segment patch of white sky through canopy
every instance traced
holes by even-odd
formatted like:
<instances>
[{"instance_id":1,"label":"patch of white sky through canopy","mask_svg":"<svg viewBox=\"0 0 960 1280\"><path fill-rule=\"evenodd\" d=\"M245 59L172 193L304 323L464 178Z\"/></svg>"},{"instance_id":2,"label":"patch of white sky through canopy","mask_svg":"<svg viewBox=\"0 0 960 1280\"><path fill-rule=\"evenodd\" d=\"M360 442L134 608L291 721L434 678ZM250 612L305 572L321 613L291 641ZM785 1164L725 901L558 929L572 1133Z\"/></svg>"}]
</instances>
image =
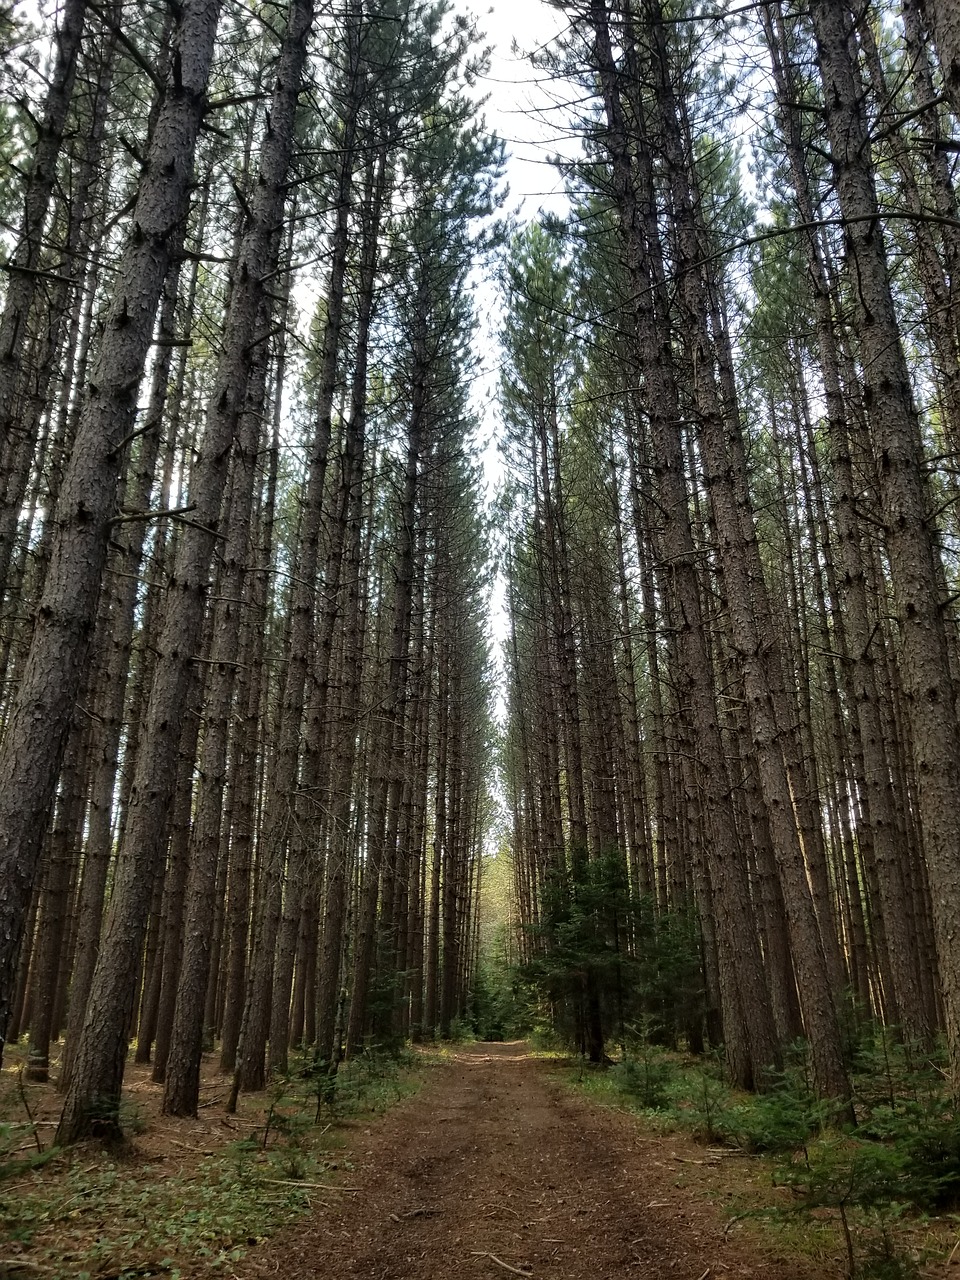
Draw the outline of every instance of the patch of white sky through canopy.
<instances>
[{"instance_id":1,"label":"patch of white sky through canopy","mask_svg":"<svg viewBox=\"0 0 960 1280\"><path fill-rule=\"evenodd\" d=\"M554 161L558 153L569 155L579 149L569 130L569 118L558 99L556 82L544 68L536 65L536 56L564 30L568 20L561 10L541 0L496 0L486 9L475 9L477 27L490 51L490 68L477 84L478 91L485 99L483 112L488 128L503 140L506 149L505 180L510 190L504 209L520 227L546 211L562 216L569 208L563 177ZM498 445L500 423L498 400L501 355L498 334L503 321L503 293L489 273L476 280L475 300L478 314L473 402L479 425L478 438L488 500L491 504L504 479ZM488 625L497 675L496 714L501 723L505 717L505 674L500 647L508 632L504 579L498 572L491 583L488 608Z\"/></svg>"},{"instance_id":2,"label":"patch of white sky through canopy","mask_svg":"<svg viewBox=\"0 0 960 1280\"><path fill-rule=\"evenodd\" d=\"M479 80L477 90L484 99L483 114L488 128L504 141L506 150L505 180L510 190L505 209L520 226L536 218L542 210L563 216L569 209L563 177L554 161L558 154L572 156L579 153L579 143L572 131L562 89L553 75L534 61L568 25L568 18L558 7L541 0L495 0L488 8L475 10L478 31L490 50L490 69ZM502 318L502 298L490 291L491 317L495 331Z\"/></svg>"},{"instance_id":3,"label":"patch of white sky through canopy","mask_svg":"<svg viewBox=\"0 0 960 1280\"><path fill-rule=\"evenodd\" d=\"M566 14L543 0L496 0L488 9L477 12L477 25L492 50L489 71L479 84L488 99L484 110L489 126L506 142L508 152L507 173L512 199L524 220L532 219L542 207L558 212L566 207L562 179L551 161L556 152L569 150L569 125L548 72L534 65L532 57L548 46L567 25Z\"/></svg>"}]
</instances>

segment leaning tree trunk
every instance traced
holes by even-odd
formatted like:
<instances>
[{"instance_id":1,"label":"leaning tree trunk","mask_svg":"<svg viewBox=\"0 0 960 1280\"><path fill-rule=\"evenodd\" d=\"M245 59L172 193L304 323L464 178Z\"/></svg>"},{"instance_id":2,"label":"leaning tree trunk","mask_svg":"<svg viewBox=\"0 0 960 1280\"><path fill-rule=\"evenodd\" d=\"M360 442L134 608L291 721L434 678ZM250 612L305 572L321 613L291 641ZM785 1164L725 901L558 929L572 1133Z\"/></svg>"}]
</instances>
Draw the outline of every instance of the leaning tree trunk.
<instances>
[{"instance_id":1,"label":"leaning tree trunk","mask_svg":"<svg viewBox=\"0 0 960 1280\"><path fill-rule=\"evenodd\" d=\"M97 958L114 832L114 796L120 763L120 749L139 584L145 546L143 523L130 520L114 536L110 563L117 571L107 578L112 584L102 596L93 645L94 680L99 693L93 739L90 791L82 876L76 909L78 914L76 951L70 987L65 1050L57 1087L63 1092L67 1087ZM161 348L152 373L151 389L137 454L126 476L124 501L128 509L148 510L161 443L163 419L175 340L179 265L174 263L165 282L158 326ZM184 332L190 332L198 275L193 269L184 312ZM178 404L177 389L182 390L185 359L180 360L172 398ZM175 434L176 414L170 430Z\"/></svg>"}]
</instances>

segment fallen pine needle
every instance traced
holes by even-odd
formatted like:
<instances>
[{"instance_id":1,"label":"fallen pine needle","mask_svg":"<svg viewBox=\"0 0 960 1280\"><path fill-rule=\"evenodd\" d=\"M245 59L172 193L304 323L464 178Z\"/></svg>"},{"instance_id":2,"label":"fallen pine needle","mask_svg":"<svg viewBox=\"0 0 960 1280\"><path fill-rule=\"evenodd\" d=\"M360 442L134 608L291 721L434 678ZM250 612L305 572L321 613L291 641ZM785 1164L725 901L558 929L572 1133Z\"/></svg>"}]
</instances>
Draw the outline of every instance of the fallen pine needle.
<instances>
[{"instance_id":1,"label":"fallen pine needle","mask_svg":"<svg viewBox=\"0 0 960 1280\"><path fill-rule=\"evenodd\" d=\"M698 1278L698 1280L708 1280L708 1278L712 1273L712 1268L708 1266L704 1271Z\"/></svg>"},{"instance_id":2,"label":"fallen pine needle","mask_svg":"<svg viewBox=\"0 0 960 1280\"><path fill-rule=\"evenodd\" d=\"M726 1237L731 1228L737 1223L747 1219L752 1216L752 1211L748 1211L735 1215L729 1219L723 1230L723 1236Z\"/></svg>"},{"instance_id":3,"label":"fallen pine needle","mask_svg":"<svg viewBox=\"0 0 960 1280\"><path fill-rule=\"evenodd\" d=\"M528 1277L532 1275L532 1269L517 1268L504 1261L490 1252L484 1251L472 1251L474 1256L486 1257L499 1266L512 1273Z\"/></svg>"},{"instance_id":4,"label":"fallen pine needle","mask_svg":"<svg viewBox=\"0 0 960 1280\"><path fill-rule=\"evenodd\" d=\"M262 1179L263 1182L272 1185L279 1185L303 1188L319 1189L327 1191L350 1193L356 1193L360 1190L356 1188L341 1187L329 1184L324 1184L293 1179L288 1180L274 1179Z\"/></svg>"}]
</instances>

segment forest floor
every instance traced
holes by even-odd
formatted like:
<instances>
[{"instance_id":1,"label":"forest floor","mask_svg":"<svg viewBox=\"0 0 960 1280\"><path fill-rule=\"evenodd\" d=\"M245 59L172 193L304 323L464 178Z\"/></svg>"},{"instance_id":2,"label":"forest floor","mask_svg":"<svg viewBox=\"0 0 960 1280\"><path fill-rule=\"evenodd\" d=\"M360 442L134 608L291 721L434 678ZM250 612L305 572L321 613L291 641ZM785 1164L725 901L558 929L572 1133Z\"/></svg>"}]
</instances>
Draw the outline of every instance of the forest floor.
<instances>
[{"instance_id":1,"label":"forest floor","mask_svg":"<svg viewBox=\"0 0 960 1280\"><path fill-rule=\"evenodd\" d=\"M158 1115L159 1088L148 1083L149 1068L130 1068L127 1088L140 1122L124 1155L83 1147L53 1157L49 1164L0 1185L0 1280L122 1280L150 1276L181 1280L348 1280L502 1280L512 1274L543 1280L833 1280L845 1275L843 1240L835 1221L766 1221L761 1212L777 1204L789 1210L789 1191L774 1186L769 1165L734 1151L701 1146L683 1133L657 1133L639 1117L592 1101L571 1087L572 1073L551 1057L537 1056L526 1044L472 1044L419 1054L415 1072L383 1083L372 1115L368 1101L316 1128L307 1095L296 1103L281 1091L244 1097L238 1117L222 1116L223 1077L207 1075L201 1121L171 1120ZM960 1277L960 1260L945 1233L937 1242L941 1263L923 1270L924 1277ZM50 1086L30 1086L30 1109L42 1125L51 1124L57 1097Z\"/></svg>"},{"instance_id":2,"label":"forest floor","mask_svg":"<svg viewBox=\"0 0 960 1280\"><path fill-rule=\"evenodd\" d=\"M474 1044L456 1047L420 1093L398 1105L374 1127L365 1127L352 1143L351 1191L336 1197L333 1206L286 1229L229 1270L239 1280L363 1277L367 1280L481 1280L518 1274L541 1280L720 1280L724 1277L789 1280L822 1280L842 1274L840 1257L789 1258L750 1224L732 1223L729 1198L742 1196L744 1179L758 1176L755 1164L740 1158L730 1180L723 1171L728 1156L703 1149L682 1135L647 1137L629 1115L592 1104L555 1079L556 1061L531 1055L524 1044Z\"/></svg>"}]
</instances>

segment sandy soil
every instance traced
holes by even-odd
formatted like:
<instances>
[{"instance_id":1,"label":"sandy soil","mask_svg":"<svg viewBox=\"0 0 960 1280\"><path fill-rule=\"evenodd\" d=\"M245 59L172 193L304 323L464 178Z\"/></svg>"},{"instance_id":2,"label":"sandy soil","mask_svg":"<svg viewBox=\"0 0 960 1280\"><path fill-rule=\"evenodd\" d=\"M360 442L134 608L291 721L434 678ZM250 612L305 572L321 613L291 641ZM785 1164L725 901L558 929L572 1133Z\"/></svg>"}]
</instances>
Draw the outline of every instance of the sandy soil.
<instances>
[{"instance_id":1,"label":"sandy soil","mask_svg":"<svg viewBox=\"0 0 960 1280\"><path fill-rule=\"evenodd\" d=\"M729 1227L730 1216L705 1197L705 1151L682 1138L644 1138L629 1116L589 1104L550 1078L550 1065L529 1055L524 1044L475 1045L459 1048L417 1096L395 1107L383 1121L355 1133L350 1144L353 1167L343 1190L325 1198L329 1204L253 1251L230 1272L238 1279L329 1280L467 1280L524 1275L541 1280L719 1280L723 1277L787 1280L825 1280L839 1273L832 1267L766 1255L754 1236Z\"/></svg>"}]
</instances>

